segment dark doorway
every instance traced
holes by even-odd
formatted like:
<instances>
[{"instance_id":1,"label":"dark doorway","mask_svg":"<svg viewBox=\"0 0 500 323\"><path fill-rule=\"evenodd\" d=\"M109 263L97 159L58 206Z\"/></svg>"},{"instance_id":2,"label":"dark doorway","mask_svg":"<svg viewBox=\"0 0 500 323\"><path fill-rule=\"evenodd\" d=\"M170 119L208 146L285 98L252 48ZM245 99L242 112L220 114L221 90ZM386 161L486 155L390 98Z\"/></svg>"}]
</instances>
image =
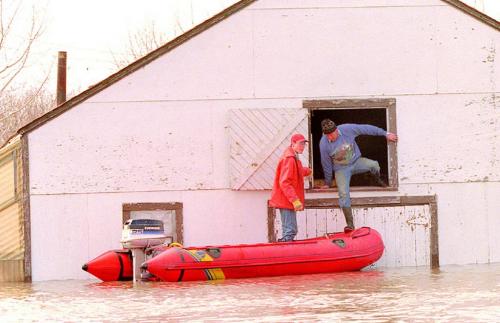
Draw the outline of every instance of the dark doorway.
<instances>
[{"instance_id":1,"label":"dark doorway","mask_svg":"<svg viewBox=\"0 0 500 323\"><path fill-rule=\"evenodd\" d=\"M345 108L335 108L333 109L321 109L311 110L311 129L312 141L311 145L313 160L313 175L315 187L317 182L324 179L319 148L319 142L322 136L321 125L322 120L328 118L332 120L338 125L347 123L364 124L370 124L381 128L387 130L387 108L373 108L363 109L357 108L353 109ZM381 136L363 136L356 137L356 141L361 151L362 156L379 162L381 170L381 178L388 184L389 171L388 166L388 151L386 138ZM368 174L359 174L352 177L351 182L351 186L378 186L373 178Z\"/></svg>"}]
</instances>

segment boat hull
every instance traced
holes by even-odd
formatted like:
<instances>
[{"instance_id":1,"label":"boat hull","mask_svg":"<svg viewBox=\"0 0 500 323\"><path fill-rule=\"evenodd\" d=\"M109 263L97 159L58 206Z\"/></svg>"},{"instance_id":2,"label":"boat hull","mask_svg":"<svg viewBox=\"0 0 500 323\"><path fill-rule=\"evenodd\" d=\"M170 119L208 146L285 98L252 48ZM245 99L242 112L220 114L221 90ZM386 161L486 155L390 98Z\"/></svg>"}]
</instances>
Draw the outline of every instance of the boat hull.
<instances>
[{"instance_id":1,"label":"boat hull","mask_svg":"<svg viewBox=\"0 0 500 323\"><path fill-rule=\"evenodd\" d=\"M142 267L157 278L163 281L186 281L209 280L307 274L326 273L348 271L356 271L372 264L382 256L384 248L383 242L378 231L364 227L350 232L342 233L328 234L323 237L282 243L271 243L247 245L221 246L212 246L188 248L172 247L144 263Z\"/></svg>"},{"instance_id":2,"label":"boat hull","mask_svg":"<svg viewBox=\"0 0 500 323\"><path fill-rule=\"evenodd\" d=\"M82 269L87 272L104 281L121 281L132 280L133 276L133 268L131 251L125 250L110 250L100 255L82 266Z\"/></svg>"}]
</instances>

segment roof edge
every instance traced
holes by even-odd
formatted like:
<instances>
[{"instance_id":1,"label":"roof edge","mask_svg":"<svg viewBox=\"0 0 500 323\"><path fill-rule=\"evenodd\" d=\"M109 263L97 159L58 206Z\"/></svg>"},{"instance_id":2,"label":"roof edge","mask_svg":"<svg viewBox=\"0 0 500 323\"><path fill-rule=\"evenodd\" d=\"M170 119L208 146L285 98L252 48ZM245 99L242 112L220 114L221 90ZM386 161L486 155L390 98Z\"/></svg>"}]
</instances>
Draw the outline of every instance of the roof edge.
<instances>
[{"instance_id":1,"label":"roof edge","mask_svg":"<svg viewBox=\"0 0 500 323\"><path fill-rule=\"evenodd\" d=\"M494 28L495 29L500 31L500 22L497 20L472 7L459 0L441 0L455 7L486 24Z\"/></svg>"},{"instance_id":2,"label":"roof edge","mask_svg":"<svg viewBox=\"0 0 500 323\"><path fill-rule=\"evenodd\" d=\"M143 67L168 52L179 46L232 15L258 0L241 0L215 15L175 38L164 45L146 55L94 85L48 112L19 129L16 133L23 135L34 130L49 121L53 119L75 106L91 97L139 69Z\"/></svg>"},{"instance_id":3,"label":"roof edge","mask_svg":"<svg viewBox=\"0 0 500 323\"><path fill-rule=\"evenodd\" d=\"M17 145L19 144L21 136L19 135L14 135L8 139L4 144L4 145L0 147L0 159L2 159L7 154L14 150Z\"/></svg>"}]
</instances>

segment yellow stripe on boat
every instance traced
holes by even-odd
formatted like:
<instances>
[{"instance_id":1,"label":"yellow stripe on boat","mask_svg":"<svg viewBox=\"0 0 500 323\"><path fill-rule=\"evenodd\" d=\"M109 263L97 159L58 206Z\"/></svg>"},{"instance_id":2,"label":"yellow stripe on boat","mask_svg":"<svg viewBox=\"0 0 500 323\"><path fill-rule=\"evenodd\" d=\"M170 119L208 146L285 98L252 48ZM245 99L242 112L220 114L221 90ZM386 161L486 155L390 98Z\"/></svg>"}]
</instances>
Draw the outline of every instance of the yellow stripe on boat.
<instances>
[{"instance_id":1,"label":"yellow stripe on boat","mask_svg":"<svg viewBox=\"0 0 500 323\"><path fill-rule=\"evenodd\" d=\"M211 269L206 269L204 270L209 280L216 280L225 279L225 277L224 273L221 268L213 268ZM204 262L213 261L213 258L207 253L203 250L187 250L196 260Z\"/></svg>"}]
</instances>

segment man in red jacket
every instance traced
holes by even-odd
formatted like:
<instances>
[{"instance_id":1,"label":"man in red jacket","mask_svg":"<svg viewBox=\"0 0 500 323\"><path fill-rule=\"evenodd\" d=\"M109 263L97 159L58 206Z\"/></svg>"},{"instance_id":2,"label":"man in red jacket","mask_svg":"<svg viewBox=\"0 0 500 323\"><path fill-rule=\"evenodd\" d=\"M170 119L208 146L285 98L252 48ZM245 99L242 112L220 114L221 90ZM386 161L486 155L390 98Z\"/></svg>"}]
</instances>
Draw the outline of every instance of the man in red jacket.
<instances>
[{"instance_id":1,"label":"man in red jacket","mask_svg":"<svg viewBox=\"0 0 500 323\"><path fill-rule=\"evenodd\" d=\"M297 155L303 153L307 141L302 134L294 134L291 138L291 144L284 152L279 161L276 172L273 188L269 205L280 210L282 226L283 237L277 241L281 242L293 240L297 233L296 211L300 211L304 210L304 176L310 175L312 171L307 167L303 167Z\"/></svg>"}]
</instances>

